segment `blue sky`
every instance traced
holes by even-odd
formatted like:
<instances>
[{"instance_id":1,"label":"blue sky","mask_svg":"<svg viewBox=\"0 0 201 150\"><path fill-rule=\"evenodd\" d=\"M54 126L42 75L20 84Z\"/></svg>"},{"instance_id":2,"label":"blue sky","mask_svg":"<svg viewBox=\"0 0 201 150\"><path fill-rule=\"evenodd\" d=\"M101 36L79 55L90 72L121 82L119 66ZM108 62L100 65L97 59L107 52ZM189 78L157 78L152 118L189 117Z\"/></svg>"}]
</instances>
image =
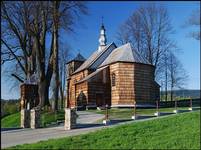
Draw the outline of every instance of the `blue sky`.
<instances>
[{"instance_id":1,"label":"blue sky","mask_svg":"<svg viewBox=\"0 0 201 150\"><path fill-rule=\"evenodd\" d=\"M89 11L89 15L82 17L79 22L74 29L77 34L71 34L63 32L60 36L64 44L65 43L69 43L72 49L72 55L75 56L79 51L85 58L89 57L92 52L96 50L98 46L98 42L99 32L101 21L101 16L104 16L104 22L108 43L113 42L117 42L116 37L116 33L120 25L131 15L134 10L142 4L147 2L117 2L113 1L109 2L104 2L98 1L96 2L88 2L87 7L88 5ZM178 55L179 59L183 65L189 76L189 78L186 89L200 89L200 42L186 36L190 32L190 28L183 28L182 26L188 17L191 15L192 11L199 7L200 3L198 2L170 2L155 2L165 6L168 10L172 25L174 27L175 33L172 37L176 40L177 44L181 51ZM8 90L9 82L6 82L2 77L1 88L2 99L19 98L19 87L11 91Z\"/></svg>"}]
</instances>

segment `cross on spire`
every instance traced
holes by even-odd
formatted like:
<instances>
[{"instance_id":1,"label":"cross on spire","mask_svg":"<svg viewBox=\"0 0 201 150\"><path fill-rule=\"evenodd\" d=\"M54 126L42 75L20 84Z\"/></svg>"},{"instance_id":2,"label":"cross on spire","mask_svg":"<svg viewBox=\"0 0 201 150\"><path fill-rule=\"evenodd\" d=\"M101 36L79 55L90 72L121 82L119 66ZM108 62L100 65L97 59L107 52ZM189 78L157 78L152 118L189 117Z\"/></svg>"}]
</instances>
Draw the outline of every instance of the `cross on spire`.
<instances>
[{"instance_id":1,"label":"cross on spire","mask_svg":"<svg viewBox=\"0 0 201 150\"><path fill-rule=\"evenodd\" d=\"M100 30L99 44L99 46L98 51L102 51L103 49L106 45L107 40L106 37L105 30L103 22L103 17L102 15L101 20L102 22Z\"/></svg>"}]
</instances>

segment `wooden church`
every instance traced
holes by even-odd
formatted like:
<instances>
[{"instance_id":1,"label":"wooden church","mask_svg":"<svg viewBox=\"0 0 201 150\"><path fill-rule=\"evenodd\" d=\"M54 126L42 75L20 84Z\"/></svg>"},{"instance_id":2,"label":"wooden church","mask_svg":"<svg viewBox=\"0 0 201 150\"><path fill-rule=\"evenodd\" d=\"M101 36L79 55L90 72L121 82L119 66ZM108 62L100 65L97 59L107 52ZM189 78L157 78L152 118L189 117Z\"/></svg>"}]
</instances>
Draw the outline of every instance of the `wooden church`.
<instances>
[{"instance_id":1,"label":"wooden church","mask_svg":"<svg viewBox=\"0 0 201 150\"><path fill-rule=\"evenodd\" d=\"M86 60L80 53L72 60L67 63L67 106L72 108L76 107L78 108L82 107L86 108L93 107L101 107L106 105L106 104L112 107L130 107L134 105L134 103L143 105L156 103L154 102L159 99L159 89L160 87L154 79L154 71L155 67L152 65L145 59L128 43L119 47L116 46L115 43L107 44L104 25L102 25L100 30L99 45L98 49Z\"/></svg>"}]
</instances>

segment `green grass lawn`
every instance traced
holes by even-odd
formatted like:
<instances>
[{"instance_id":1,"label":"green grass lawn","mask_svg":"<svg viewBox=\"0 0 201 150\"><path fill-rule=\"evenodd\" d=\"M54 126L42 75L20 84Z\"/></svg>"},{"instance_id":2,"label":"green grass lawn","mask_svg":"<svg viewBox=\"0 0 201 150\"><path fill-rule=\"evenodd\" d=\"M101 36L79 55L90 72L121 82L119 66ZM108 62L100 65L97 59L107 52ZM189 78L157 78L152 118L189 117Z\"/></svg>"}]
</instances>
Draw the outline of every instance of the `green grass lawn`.
<instances>
[{"instance_id":1,"label":"green grass lawn","mask_svg":"<svg viewBox=\"0 0 201 150\"><path fill-rule=\"evenodd\" d=\"M48 126L46 125L49 124L52 122L56 122L58 120L64 120L64 111L58 111L57 113L51 112L43 112L41 118L41 123L42 127ZM20 127L20 112L13 114L5 117L1 119L1 128L7 128L16 127Z\"/></svg>"},{"instance_id":2,"label":"green grass lawn","mask_svg":"<svg viewBox=\"0 0 201 150\"><path fill-rule=\"evenodd\" d=\"M9 127L7 128L11 127L9 128L14 127L20 127L20 112L10 115L7 116L1 119L1 128L6 128Z\"/></svg>"},{"instance_id":3,"label":"green grass lawn","mask_svg":"<svg viewBox=\"0 0 201 150\"><path fill-rule=\"evenodd\" d=\"M196 111L188 113L184 113L166 117L167 118L162 118L141 122L132 123L124 125L117 126L112 128L103 129L98 131L82 135L71 137L57 139L53 139L32 144L19 145L11 148L20 149L32 149L30 148L37 149L107 149L105 148L114 149L200 149L200 111Z\"/></svg>"}]
</instances>

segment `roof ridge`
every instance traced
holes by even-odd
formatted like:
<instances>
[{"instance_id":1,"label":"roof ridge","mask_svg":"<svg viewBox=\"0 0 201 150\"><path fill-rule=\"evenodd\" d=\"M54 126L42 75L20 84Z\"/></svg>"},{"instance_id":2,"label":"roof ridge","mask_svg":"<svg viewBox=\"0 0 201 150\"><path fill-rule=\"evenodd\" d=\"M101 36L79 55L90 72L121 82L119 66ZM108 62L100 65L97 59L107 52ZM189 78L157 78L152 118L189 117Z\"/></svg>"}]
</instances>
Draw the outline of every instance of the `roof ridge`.
<instances>
[{"instance_id":1,"label":"roof ridge","mask_svg":"<svg viewBox=\"0 0 201 150\"><path fill-rule=\"evenodd\" d=\"M98 52L98 54L94 60L90 63L88 67L90 67L102 54L113 44L115 43L113 42L109 44L100 52Z\"/></svg>"},{"instance_id":2,"label":"roof ridge","mask_svg":"<svg viewBox=\"0 0 201 150\"><path fill-rule=\"evenodd\" d=\"M123 45L122 45L119 47L118 47L111 52L111 53L99 67L102 67L109 64L120 61L125 62L133 62L137 63L150 64L145 58L141 56L139 52L135 49L133 47L131 44L132 43L127 43Z\"/></svg>"},{"instance_id":3,"label":"roof ridge","mask_svg":"<svg viewBox=\"0 0 201 150\"><path fill-rule=\"evenodd\" d=\"M81 71L86 68L88 68L92 65L93 65L94 62L106 51L107 51L107 49L113 44L114 44L116 48L116 44L113 42L109 43L111 44L106 45L104 49L100 52L97 51L97 50L92 53L88 59L78 68L77 68L73 74ZM96 55L94 57L96 58L92 59L91 63L90 61L89 64L86 64L90 57L94 56L93 55ZM84 68L82 67L85 65L86 65Z\"/></svg>"}]
</instances>

